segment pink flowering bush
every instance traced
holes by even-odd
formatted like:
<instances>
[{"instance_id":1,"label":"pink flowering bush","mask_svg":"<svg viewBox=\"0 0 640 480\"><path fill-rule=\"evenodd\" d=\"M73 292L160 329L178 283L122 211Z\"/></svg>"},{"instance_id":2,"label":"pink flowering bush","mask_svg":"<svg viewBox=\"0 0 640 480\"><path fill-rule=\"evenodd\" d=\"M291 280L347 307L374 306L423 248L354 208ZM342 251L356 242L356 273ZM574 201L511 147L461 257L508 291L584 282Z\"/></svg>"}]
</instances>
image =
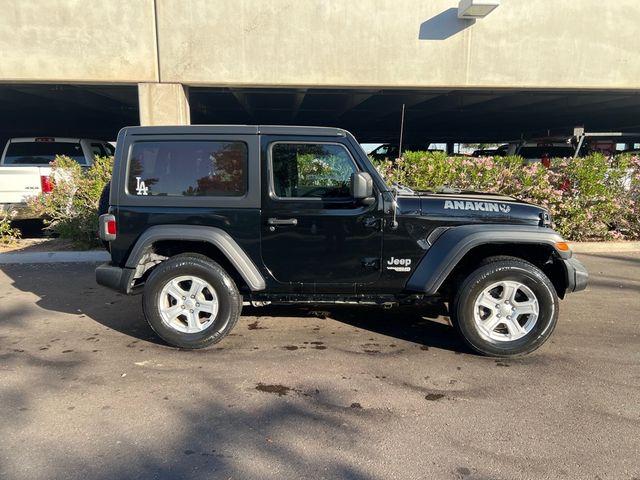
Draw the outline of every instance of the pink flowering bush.
<instances>
[{"instance_id":1,"label":"pink flowering bush","mask_svg":"<svg viewBox=\"0 0 640 480\"><path fill-rule=\"evenodd\" d=\"M475 158L465 157L449 157L441 152L405 152L402 158L395 161L374 162L381 173L390 182L398 182L417 189L432 190L442 187L449 187L508 195L547 208L552 215L554 226L566 239L579 240L640 239L640 224L638 202L640 198L640 161L638 157L620 156L613 159L598 154L576 159L553 159L551 168L547 169L541 163L523 164L522 158L516 156Z\"/></svg>"},{"instance_id":2,"label":"pink flowering bush","mask_svg":"<svg viewBox=\"0 0 640 480\"><path fill-rule=\"evenodd\" d=\"M113 157L97 157L91 167L84 169L74 160L65 156L59 156L51 163L52 169L51 177L53 184L53 191L49 193L42 193L28 201L29 206L37 216L42 216L45 220L46 228L58 234L61 238L70 239L77 245L84 248L98 245L99 241L97 237L98 223L98 203L104 186L110 181L113 162Z\"/></svg>"},{"instance_id":3,"label":"pink flowering bush","mask_svg":"<svg viewBox=\"0 0 640 480\"><path fill-rule=\"evenodd\" d=\"M16 212L8 210L4 206L0 206L0 245L9 245L13 243L21 237L21 233L20 230L12 226L12 221L15 216Z\"/></svg>"}]
</instances>

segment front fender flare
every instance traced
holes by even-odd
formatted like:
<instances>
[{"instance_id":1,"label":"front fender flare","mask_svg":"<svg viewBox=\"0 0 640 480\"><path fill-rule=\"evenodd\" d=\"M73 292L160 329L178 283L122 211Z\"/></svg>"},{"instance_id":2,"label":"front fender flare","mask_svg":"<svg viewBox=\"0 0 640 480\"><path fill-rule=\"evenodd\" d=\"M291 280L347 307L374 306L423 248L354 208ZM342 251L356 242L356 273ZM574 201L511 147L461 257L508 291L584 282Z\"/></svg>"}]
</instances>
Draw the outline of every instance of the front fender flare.
<instances>
[{"instance_id":1,"label":"front fender flare","mask_svg":"<svg viewBox=\"0 0 640 480\"><path fill-rule=\"evenodd\" d=\"M227 259L237 270L252 291L258 291L266 289L266 283L263 276L250 258L228 233L221 229L214 227L186 225L163 225L151 227L139 237L127 259L126 268L135 269L145 253L149 251L154 242L165 240L196 241L207 242L218 248Z\"/></svg>"},{"instance_id":2,"label":"front fender flare","mask_svg":"<svg viewBox=\"0 0 640 480\"><path fill-rule=\"evenodd\" d=\"M564 240L556 231L541 227L512 225L484 225L468 225L457 227L452 227L439 236L420 261L405 286L407 290L420 292L430 295L435 295L449 275L464 256L475 247L486 244L497 244L550 246L564 259L568 259L572 255L571 251L566 252L555 250L555 244Z\"/></svg>"}]
</instances>

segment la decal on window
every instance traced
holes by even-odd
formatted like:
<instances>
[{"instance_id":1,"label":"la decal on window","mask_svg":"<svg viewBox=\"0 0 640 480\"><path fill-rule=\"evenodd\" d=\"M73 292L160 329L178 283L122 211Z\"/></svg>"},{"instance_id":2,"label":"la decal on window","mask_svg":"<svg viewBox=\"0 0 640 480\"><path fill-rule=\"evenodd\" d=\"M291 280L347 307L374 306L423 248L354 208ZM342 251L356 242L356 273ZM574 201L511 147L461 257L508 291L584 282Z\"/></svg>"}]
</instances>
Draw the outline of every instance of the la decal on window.
<instances>
[{"instance_id":1,"label":"la decal on window","mask_svg":"<svg viewBox=\"0 0 640 480\"><path fill-rule=\"evenodd\" d=\"M145 182L141 180L141 177L136 177L136 194L138 195L147 196L148 194L148 188L145 184Z\"/></svg>"}]
</instances>

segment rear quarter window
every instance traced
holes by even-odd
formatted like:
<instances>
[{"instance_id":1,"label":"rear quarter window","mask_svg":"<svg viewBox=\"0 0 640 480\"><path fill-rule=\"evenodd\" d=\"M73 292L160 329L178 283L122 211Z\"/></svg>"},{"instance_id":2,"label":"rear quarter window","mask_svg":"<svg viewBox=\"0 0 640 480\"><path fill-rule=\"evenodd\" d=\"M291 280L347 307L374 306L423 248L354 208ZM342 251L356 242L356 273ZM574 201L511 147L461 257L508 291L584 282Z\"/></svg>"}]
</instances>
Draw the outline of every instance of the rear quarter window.
<instances>
[{"instance_id":1,"label":"rear quarter window","mask_svg":"<svg viewBox=\"0 0 640 480\"><path fill-rule=\"evenodd\" d=\"M212 196L231 197L244 196L247 191L248 148L244 142L234 141L140 141L132 146L128 167L127 190L130 195L139 196Z\"/></svg>"},{"instance_id":2,"label":"rear quarter window","mask_svg":"<svg viewBox=\"0 0 640 480\"><path fill-rule=\"evenodd\" d=\"M66 155L82 165L86 165L86 160L80 143L58 142L11 142L7 149L4 161L4 165L46 165L53 161L57 155Z\"/></svg>"},{"instance_id":3,"label":"rear quarter window","mask_svg":"<svg viewBox=\"0 0 640 480\"><path fill-rule=\"evenodd\" d=\"M99 156L103 157L113 155L113 152L107 147L111 147L110 145L101 143L93 142L91 142L90 145L91 150L94 156Z\"/></svg>"}]
</instances>

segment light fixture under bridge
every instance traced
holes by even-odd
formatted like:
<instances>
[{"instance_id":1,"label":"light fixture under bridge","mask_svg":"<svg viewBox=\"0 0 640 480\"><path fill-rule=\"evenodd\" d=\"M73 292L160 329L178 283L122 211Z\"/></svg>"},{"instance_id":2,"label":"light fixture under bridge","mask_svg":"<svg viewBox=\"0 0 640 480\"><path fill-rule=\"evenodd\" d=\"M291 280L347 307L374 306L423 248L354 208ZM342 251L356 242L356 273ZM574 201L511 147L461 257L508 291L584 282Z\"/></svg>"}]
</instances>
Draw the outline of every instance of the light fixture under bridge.
<instances>
[{"instance_id":1,"label":"light fixture under bridge","mask_svg":"<svg viewBox=\"0 0 640 480\"><path fill-rule=\"evenodd\" d=\"M500 0L460 0L458 7L458 18L463 19L476 19L485 17L500 5Z\"/></svg>"}]
</instances>

